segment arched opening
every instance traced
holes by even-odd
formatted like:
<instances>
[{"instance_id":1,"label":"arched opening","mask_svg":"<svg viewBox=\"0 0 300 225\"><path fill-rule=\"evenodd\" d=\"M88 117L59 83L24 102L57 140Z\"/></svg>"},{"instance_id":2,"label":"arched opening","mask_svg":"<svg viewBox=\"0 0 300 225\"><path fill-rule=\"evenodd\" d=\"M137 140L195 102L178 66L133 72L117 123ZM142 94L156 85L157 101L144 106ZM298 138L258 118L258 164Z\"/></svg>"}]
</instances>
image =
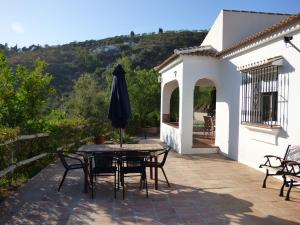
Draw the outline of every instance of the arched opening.
<instances>
[{"instance_id":1,"label":"arched opening","mask_svg":"<svg viewBox=\"0 0 300 225\"><path fill-rule=\"evenodd\" d=\"M193 147L198 148L206 148L215 147L215 128L216 98L216 88L214 84L211 80L203 78L205 79L200 79L195 83L194 92L193 118Z\"/></svg>"},{"instance_id":2,"label":"arched opening","mask_svg":"<svg viewBox=\"0 0 300 225\"><path fill-rule=\"evenodd\" d=\"M162 116L162 122L168 124L172 126L177 127L179 126L179 86L177 80L173 80L173 81L166 83L163 89L163 93Z\"/></svg>"},{"instance_id":3,"label":"arched opening","mask_svg":"<svg viewBox=\"0 0 300 225\"><path fill-rule=\"evenodd\" d=\"M179 119L179 87L178 87L172 92L170 102L170 122L177 125L178 127Z\"/></svg>"}]
</instances>

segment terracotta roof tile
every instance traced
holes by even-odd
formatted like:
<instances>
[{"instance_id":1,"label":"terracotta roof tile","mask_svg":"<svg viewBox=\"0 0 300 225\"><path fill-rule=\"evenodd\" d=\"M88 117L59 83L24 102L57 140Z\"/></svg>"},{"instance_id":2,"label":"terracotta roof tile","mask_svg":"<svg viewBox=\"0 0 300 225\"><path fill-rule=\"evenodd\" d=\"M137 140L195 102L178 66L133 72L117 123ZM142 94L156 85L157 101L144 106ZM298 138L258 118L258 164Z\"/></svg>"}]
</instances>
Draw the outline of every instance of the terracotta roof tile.
<instances>
[{"instance_id":1,"label":"terracotta roof tile","mask_svg":"<svg viewBox=\"0 0 300 225\"><path fill-rule=\"evenodd\" d=\"M210 56L215 57L217 53L217 51L213 48L210 46L194 46L196 47L192 47L177 49L175 49L173 54L156 67L155 66L155 70L159 70L161 69L176 59L181 55L189 55L206 56Z\"/></svg>"}]
</instances>

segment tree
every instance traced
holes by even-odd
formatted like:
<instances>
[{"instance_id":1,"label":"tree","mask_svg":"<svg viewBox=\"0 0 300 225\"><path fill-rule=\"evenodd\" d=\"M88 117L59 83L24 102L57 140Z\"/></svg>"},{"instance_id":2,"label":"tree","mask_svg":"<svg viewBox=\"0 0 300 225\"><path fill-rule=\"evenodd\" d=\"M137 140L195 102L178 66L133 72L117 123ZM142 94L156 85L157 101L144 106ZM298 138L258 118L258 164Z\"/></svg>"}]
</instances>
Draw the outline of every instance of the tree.
<instances>
[{"instance_id":1,"label":"tree","mask_svg":"<svg viewBox=\"0 0 300 225\"><path fill-rule=\"evenodd\" d=\"M158 33L161 34L163 33L163 29L161 28L159 28Z\"/></svg>"},{"instance_id":2,"label":"tree","mask_svg":"<svg viewBox=\"0 0 300 225\"><path fill-rule=\"evenodd\" d=\"M103 131L101 128L104 128L107 121L108 102L105 92L100 89L96 79L92 74L83 74L75 81L70 95L65 104L66 104L67 115L70 117L80 118L86 120L90 124L94 125L96 130L94 130L95 133Z\"/></svg>"},{"instance_id":3,"label":"tree","mask_svg":"<svg viewBox=\"0 0 300 225\"><path fill-rule=\"evenodd\" d=\"M153 70L141 69L139 66L133 69L132 60L128 57L123 57L116 62L122 64L123 67L126 73L125 75L129 94L133 117L129 125L134 126L135 129L140 127L151 126L156 126L159 124L160 112L160 83L158 83L158 73ZM114 66L106 72L108 78L109 86L110 87L112 76L111 76Z\"/></svg>"},{"instance_id":4,"label":"tree","mask_svg":"<svg viewBox=\"0 0 300 225\"><path fill-rule=\"evenodd\" d=\"M135 35L134 31L131 31L130 33L130 37L134 37Z\"/></svg>"},{"instance_id":5,"label":"tree","mask_svg":"<svg viewBox=\"0 0 300 225\"><path fill-rule=\"evenodd\" d=\"M0 117L1 125L14 125L16 124L12 124L12 120L11 116L13 116L15 112L15 107L16 97L14 92L15 82L15 77L13 73L6 60L4 53L0 52L0 94L1 92L0 99Z\"/></svg>"},{"instance_id":6,"label":"tree","mask_svg":"<svg viewBox=\"0 0 300 225\"><path fill-rule=\"evenodd\" d=\"M44 118L45 115L49 109L47 106L51 97L55 94L55 90L51 85L52 76L45 72L47 65L44 61L38 60L35 63L34 69L30 70L20 65L18 65L15 72L10 68L3 53L0 53L0 94L1 92L0 101L0 125L5 126L14 127L18 126L24 129L28 129L29 130L35 126L37 122Z\"/></svg>"}]
</instances>

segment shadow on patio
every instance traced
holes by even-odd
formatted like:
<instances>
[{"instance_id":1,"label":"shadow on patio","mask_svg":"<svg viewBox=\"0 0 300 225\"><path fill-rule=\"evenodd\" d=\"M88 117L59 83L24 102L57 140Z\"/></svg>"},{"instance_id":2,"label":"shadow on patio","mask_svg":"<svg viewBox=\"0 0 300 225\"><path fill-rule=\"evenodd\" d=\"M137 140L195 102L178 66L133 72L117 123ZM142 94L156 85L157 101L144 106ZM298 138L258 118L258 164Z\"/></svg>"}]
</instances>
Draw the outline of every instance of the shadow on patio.
<instances>
[{"instance_id":1,"label":"shadow on patio","mask_svg":"<svg viewBox=\"0 0 300 225\"><path fill-rule=\"evenodd\" d=\"M166 171L172 187L168 189L161 176L158 192L153 189L153 181L149 180L149 199L146 198L144 191L138 191L138 183L136 179L129 180L126 199L122 201L122 194L118 193L117 200L113 199L112 183L107 180L98 183L95 200L91 199L89 194L82 193L83 185L82 172L71 172L67 178L60 194L56 190L63 171L59 163L53 164L48 167L30 181L21 189L17 195L3 203L6 207L5 215L1 215L0 223L15 224L207 224L252 224L277 224L294 225L299 224L300 220L299 210L300 192L297 190L292 193L292 202L287 202L278 196L280 182L271 178L267 189L261 189L261 181L263 174L234 161L228 160L219 155L181 156L173 152L166 163Z\"/></svg>"}]
</instances>

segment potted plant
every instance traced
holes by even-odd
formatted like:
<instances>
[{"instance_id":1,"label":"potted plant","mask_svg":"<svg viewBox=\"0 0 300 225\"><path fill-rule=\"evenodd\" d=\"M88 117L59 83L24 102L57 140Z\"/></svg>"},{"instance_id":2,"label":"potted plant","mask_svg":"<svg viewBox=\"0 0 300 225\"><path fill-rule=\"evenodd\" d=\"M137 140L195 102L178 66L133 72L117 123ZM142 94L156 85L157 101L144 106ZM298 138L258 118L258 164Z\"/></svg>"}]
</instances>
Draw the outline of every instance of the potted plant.
<instances>
[{"instance_id":1,"label":"potted plant","mask_svg":"<svg viewBox=\"0 0 300 225\"><path fill-rule=\"evenodd\" d=\"M94 137L94 143L97 144L104 144L105 140L106 142L106 137L108 132L108 128L106 123L98 123L93 125L92 130Z\"/></svg>"}]
</instances>

